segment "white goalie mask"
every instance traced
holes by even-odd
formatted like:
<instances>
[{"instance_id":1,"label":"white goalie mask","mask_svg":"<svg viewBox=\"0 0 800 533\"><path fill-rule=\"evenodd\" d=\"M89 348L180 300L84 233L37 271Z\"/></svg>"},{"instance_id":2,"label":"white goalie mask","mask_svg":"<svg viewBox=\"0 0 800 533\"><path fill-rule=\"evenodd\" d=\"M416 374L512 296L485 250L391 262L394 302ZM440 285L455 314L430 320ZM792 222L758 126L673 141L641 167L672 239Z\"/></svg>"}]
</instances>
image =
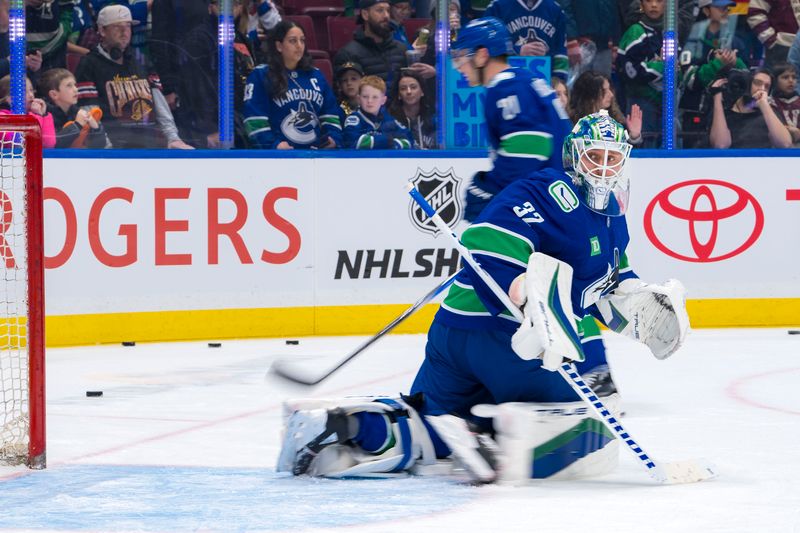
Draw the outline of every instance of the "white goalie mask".
<instances>
[{"instance_id":1,"label":"white goalie mask","mask_svg":"<svg viewBox=\"0 0 800 533\"><path fill-rule=\"evenodd\" d=\"M578 187L581 193L581 199L588 208L603 215L619 216L624 214L628 206L629 190L629 181L624 171L632 147L627 141L628 137L624 127L609 117L605 109L601 111L584 117L578 121L572 131L565 139L562 155L565 170L572 175L574 184Z\"/></svg>"}]
</instances>

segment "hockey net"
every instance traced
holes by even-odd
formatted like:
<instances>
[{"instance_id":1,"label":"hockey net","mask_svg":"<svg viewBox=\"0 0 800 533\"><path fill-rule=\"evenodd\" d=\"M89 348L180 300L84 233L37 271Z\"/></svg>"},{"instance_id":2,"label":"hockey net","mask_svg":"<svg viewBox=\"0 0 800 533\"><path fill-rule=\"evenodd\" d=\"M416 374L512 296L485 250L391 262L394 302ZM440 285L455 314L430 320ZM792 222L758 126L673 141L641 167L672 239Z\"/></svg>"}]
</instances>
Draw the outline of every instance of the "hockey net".
<instances>
[{"instance_id":1,"label":"hockey net","mask_svg":"<svg viewBox=\"0 0 800 533\"><path fill-rule=\"evenodd\" d=\"M25 464L32 468L45 468L44 324L42 198L42 160L41 137L38 122L30 116L0 115L0 264L3 270L0 295L0 465Z\"/></svg>"}]
</instances>

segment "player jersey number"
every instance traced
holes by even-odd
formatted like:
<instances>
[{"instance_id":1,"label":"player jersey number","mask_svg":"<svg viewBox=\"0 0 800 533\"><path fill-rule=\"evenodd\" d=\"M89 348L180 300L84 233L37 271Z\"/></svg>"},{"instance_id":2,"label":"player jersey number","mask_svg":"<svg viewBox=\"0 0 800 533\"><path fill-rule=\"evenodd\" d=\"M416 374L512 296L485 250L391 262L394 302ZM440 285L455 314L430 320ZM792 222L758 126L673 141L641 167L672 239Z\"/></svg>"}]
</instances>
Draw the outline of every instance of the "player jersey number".
<instances>
[{"instance_id":1,"label":"player jersey number","mask_svg":"<svg viewBox=\"0 0 800 533\"><path fill-rule=\"evenodd\" d=\"M513 209L516 215L524 222L529 224L534 223L540 223L544 222L544 218L537 212L530 202L526 202L519 206L515 206Z\"/></svg>"},{"instance_id":2,"label":"player jersey number","mask_svg":"<svg viewBox=\"0 0 800 533\"><path fill-rule=\"evenodd\" d=\"M520 112L520 105L516 95L509 95L511 96L497 100L497 106L502 112L503 119L508 120L514 119Z\"/></svg>"}]
</instances>

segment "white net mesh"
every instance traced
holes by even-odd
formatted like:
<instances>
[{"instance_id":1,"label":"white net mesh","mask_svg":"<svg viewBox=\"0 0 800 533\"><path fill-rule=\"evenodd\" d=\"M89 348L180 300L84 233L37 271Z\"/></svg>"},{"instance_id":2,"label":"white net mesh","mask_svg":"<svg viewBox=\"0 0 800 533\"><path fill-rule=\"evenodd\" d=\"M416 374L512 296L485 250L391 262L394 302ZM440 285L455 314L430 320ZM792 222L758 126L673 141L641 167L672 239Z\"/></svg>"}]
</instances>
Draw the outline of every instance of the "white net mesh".
<instances>
[{"instance_id":1,"label":"white net mesh","mask_svg":"<svg viewBox=\"0 0 800 533\"><path fill-rule=\"evenodd\" d=\"M28 454L29 430L29 362L27 350L27 333L28 299L27 286L26 192L26 172L24 136L19 132L0 131L0 266L3 270L3 278L0 284L0 368L0 464L17 464L25 462Z\"/></svg>"}]
</instances>

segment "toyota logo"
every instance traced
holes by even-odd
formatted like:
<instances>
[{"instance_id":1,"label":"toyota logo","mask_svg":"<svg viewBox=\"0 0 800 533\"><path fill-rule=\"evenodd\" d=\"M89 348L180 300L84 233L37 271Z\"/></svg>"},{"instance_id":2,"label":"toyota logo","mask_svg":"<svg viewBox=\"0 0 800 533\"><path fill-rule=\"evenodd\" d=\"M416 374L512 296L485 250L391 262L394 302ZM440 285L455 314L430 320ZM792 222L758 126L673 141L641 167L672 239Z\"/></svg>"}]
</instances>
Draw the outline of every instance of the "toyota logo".
<instances>
[{"instance_id":1,"label":"toyota logo","mask_svg":"<svg viewBox=\"0 0 800 533\"><path fill-rule=\"evenodd\" d=\"M683 261L703 263L726 260L743 252L755 243L762 231L764 223L763 210L752 194L738 186L724 181L709 179L696 179L675 184L659 193L648 205L644 214L644 227L646 235L656 248L669 256ZM688 229L688 241L677 236L686 235Z\"/></svg>"}]
</instances>

